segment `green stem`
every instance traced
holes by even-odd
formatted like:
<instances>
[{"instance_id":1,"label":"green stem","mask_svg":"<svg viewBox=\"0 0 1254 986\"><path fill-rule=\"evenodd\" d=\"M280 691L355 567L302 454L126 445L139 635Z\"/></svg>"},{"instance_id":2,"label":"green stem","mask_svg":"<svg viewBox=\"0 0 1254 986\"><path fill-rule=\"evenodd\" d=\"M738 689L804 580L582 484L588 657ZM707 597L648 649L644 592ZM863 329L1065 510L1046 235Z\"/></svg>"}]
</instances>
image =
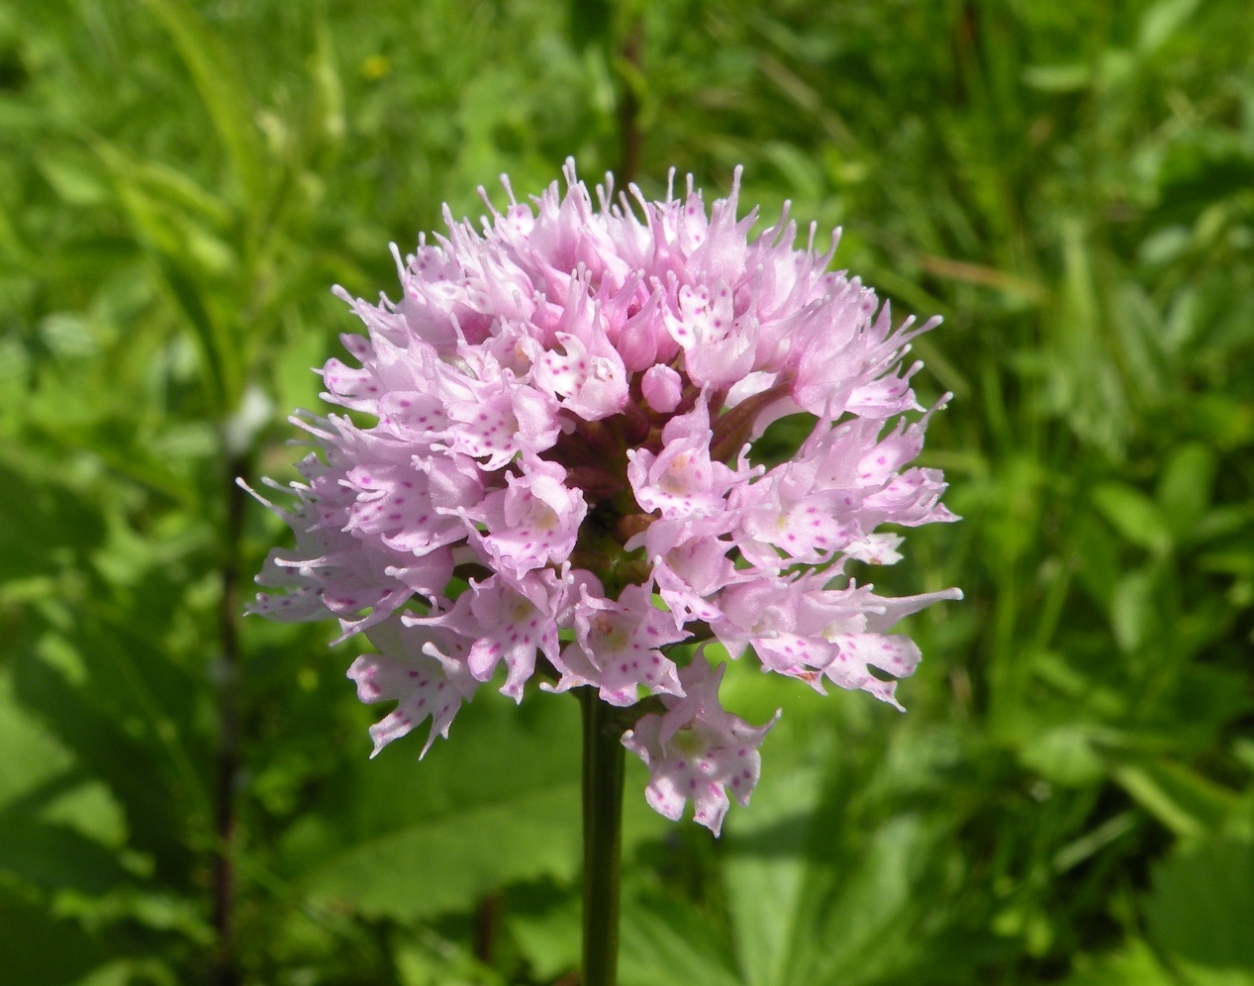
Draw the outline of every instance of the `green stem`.
<instances>
[{"instance_id":1,"label":"green stem","mask_svg":"<svg viewBox=\"0 0 1254 986\"><path fill-rule=\"evenodd\" d=\"M582 708L583 734L583 829L584 849L582 986L616 986L619 915L623 784L625 764L625 749L621 743L621 724L616 722L617 709L599 700L595 688L578 689Z\"/></svg>"}]
</instances>

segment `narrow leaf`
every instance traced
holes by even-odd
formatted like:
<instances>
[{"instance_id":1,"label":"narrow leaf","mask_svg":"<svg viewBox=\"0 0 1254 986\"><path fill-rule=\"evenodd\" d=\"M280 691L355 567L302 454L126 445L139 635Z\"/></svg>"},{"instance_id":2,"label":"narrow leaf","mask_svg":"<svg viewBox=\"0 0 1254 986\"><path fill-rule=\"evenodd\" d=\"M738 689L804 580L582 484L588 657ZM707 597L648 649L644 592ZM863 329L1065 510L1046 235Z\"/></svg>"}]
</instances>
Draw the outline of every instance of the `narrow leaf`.
<instances>
[{"instance_id":1,"label":"narrow leaf","mask_svg":"<svg viewBox=\"0 0 1254 986\"><path fill-rule=\"evenodd\" d=\"M1195 838L1220 829L1239 802L1233 794L1182 766L1165 762L1151 762L1146 764L1124 766L1115 771L1115 777L1124 789L1144 808L1175 834L1183 838Z\"/></svg>"},{"instance_id":2,"label":"narrow leaf","mask_svg":"<svg viewBox=\"0 0 1254 986\"><path fill-rule=\"evenodd\" d=\"M253 107L242 80L223 46L191 5L184 0L144 0L172 37L191 74L195 86L227 153L250 208L257 210L264 192L264 172L258 135L253 123Z\"/></svg>"}]
</instances>

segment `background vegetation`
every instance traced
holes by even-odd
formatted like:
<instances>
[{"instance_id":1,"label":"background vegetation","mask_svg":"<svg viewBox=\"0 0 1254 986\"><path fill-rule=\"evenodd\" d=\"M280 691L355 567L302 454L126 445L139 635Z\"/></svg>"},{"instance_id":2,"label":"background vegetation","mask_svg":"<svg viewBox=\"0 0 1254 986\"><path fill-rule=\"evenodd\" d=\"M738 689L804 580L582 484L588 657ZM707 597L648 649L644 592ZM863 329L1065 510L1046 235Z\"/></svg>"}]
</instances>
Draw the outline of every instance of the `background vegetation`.
<instances>
[{"instance_id":1,"label":"background vegetation","mask_svg":"<svg viewBox=\"0 0 1254 986\"><path fill-rule=\"evenodd\" d=\"M1243 0L986 0L550 2L546 0L0 0L0 981L28 986L155 984L569 984L577 946L577 708L571 699L536 695L518 709L483 692L420 766L414 741L367 762L369 720L342 674L357 651L326 648L331 629L239 620L251 573L283 529L230 485L234 475L290 477L288 409L318 406L313 373L354 324L329 285L371 297L396 285L387 245L440 226L440 205L479 215L474 189L507 170L519 195L540 190L572 153L587 177L626 163L654 196L672 164L718 195L743 161L746 200L846 230L838 258L907 312L947 317L922 343L924 396L957 395L931 427L927 460L946 469L960 526L910 533L906 562L873 577L894 594L962 585L968 600L934 609L911 625L928 659L903 689L906 717L858 693L821 698L737 664L728 678L737 709L757 721L784 705L752 809L732 812L722 841L647 811L640 771L629 775L623 986L779 986L1066 983L1070 986L1233 986L1254 982L1254 22Z\"/></svg>"}]
</instances>

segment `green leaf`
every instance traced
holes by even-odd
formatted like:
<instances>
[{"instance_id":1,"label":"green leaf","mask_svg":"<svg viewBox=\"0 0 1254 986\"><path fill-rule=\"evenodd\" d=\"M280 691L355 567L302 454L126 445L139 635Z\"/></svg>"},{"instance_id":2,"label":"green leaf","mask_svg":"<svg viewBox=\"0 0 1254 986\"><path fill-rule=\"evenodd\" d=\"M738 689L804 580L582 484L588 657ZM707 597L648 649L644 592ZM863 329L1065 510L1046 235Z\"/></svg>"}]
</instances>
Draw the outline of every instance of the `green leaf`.
<instances>
[{"instance_id":1,"label":"green leaf","mask_svg":"<svg viewBox=\"0 0 1254 986\"><path fill-rule=\"evenodd\" d=\"M150 986L179 986L179 979L167 964L156 958L120 958L108 962L92 971L89 975L75 982L74 986Z\"/></svg>"},{"instance_id":2,"label":"green leaf","mask_svg":"<svg viewBox=\"0 0 1254 986\"><path fill-rule=\"evenodd\" d=\"M179 258L175 254L161 253L154 256L156 267L182 315L192 329L204 355L210 372L210 388L221 415L234 409L235 395L242 383L237 367L238 357L228 333L211 315L194 276L188 272Z\"/></svg>"},{"instance_id":3,"label":"green leaf","mask_svg":"<svg viewBox=\"0 0 1254 986\"><path fill-rule=\"evenodd\" d=\"M154 267L157 283L165 288L171 301L192 331L204 356L209 372L208 384L218 417L223 417L234 409L243 382L240 351L230 325L213 315L201 280L191 261L197 251L206 254L206 244L218 243L215 237L184 216L172 215L164 205L153 198L138 178L143 165L107 141L98 138L93 140L93 148L108 168L136 240L144 247ZM209 256L215 256L221 251L210 245Z\"/></svg>"},{"instance_id":4,"label":"green leaf","mask_svg":"<svg viewBox=\"0 0 1254 986\"><path fill-rule=\"evenodd\" d=\"M1113 774L1122 787L1143 807L1169 829L1182 838L1197 838L1205 834L1219 831L1239 803L1235 795L1183 766L1165 761L1155 761L1144 764L1121 766Z\"/></svg>"},{"instance_id":5,"label":"green leaf","mask_svg":"<svg viewBox=\"0 0 1254 986\"><path fill-rule=\"evenodd\" d=\"M18 231L8 210L0 202L0 256L16 264L20 264L29 268L38 265Z\"/></svg>"},{"instance_id":6,"label":"green leaf","mask_svg":"<svg viewBox=\"0 0 1254 986\"><path fill-rule=\"evenodd\" d=\"M1209 506L1218 462L1216 454L1209 446L1194 442L1178 447L1170 457L1159 480L1157 498L1174 540L1181 541L1190 538Z\"/></svg>"},{"instance_id":7,"label":"green leaf","mask_svg":"<svg viewBox=\"0 0 1254 986\"><path fill-rule=\"evenodd\" d=\"M902 975L921 960L926 939L917 933L916 924L925 913L927 897L922 895L924 871L940 834L922 818L904 814L889 820L873 833L860 853L846 857L845 871L820 870L834 895L831 905L815 915L816 926L809 963L793 966L797 971L786 982L803 982L835 986L888 979Z\"/></svg>"},{"instance_id":8,"label":"green leaf","mask_svg":"<svg viewBox=\"0 0 1254 986\"><path fill-rule=\"evenodd\" d=\"M1158 0L1143 15L1138 34L1138 47L1143 54L1152 54L1174 35L1198 7L1200 0Z\"/></svg>"},{"instance_id":9,"label":"green leaf","mask_svg":"<svg viewBox=\"0 0 1254 986\"><path fill-rule=\"evenodd\" d=\"M1195 540L1199 542L1208 542L1235 534L1248 527L1251 522L1251 511L1248 505L1217 506L1205 513L1198 521L1192 533Z\"/></svg>"},{"instance_id":10,"label":"green leaf","mask_svg":"<svg viewBox=\"0 0 1254 986\"><path fill-rule=\"evenodd\" d=\"M1204 843L1190 851L1172 856L1154 869L1152 892L1145 902L1151 936L1162 947L1203 966L1254 969L1254 936L1251 932L1251 919L1254 915L1254 847L1247 842L1216 840Z\"/></svg>"},{"instance_id":11,"label":"green leaf","mask_svg":"<svg viewBox=\"0 0 1254 986\"><path fill-rule=\"evenodd\" d=\"M36 464L19 470L0 463L0 515L6 519L0 526L0 581L45 575L56 571L55 558L89 552L102 538L104 532L99 513Z\"/></svg>"},{"instance_id":12,"label":"green leaf","mask_svg":"<svg viewBox=\"0 0 1254 986\"><path fill-rule=\"evenodd\" d=\"M75 922L56 918L40 907L15 895L0 884L0 964L5 982L23 986L68 986L101 963L105 956L105 950Z\"/></svg>"},{"instance_id":13,"label":"green leaf","mask_svg":"<svg viewBox=\"0 0 1254 986\"><path fill-rule=\"evenodd\" d=\"M815 768L799 768L765 773L748 811L737 811L727 823L725 874L739 963L745 982L751 986L784 986L790 954L806 920L804 895L807 879L807 848L810 835L808 820L818 802L822 775Z\"/></svg>"},{"instance_id":14,"label":"green leaf","mask_svg":"<svg viewBox=\"0 0 1254 986\"><path fill-rule=\"evenodd\" d=\"M1203 752L1215 742L1215 738L1224 734L1226 726L1254 709L1254 695L1248 687L1248 673L1207 663L1194 663L1183 667L1155 706L1154 724L1159 730L1173 738L1175 748L1186 756Z\"/></svg>"},{"instance_id":15,"label":"green leaf","mask_svg":"<svg viewBox=\"0 0 1254 986\"><path fill-rule=\"evenodd\" d=\"M1088 785L1103 777L1104 763L1093 749L1089 729L1080 724L1061 726L1035 735L1018 753L1020 761L1027 767L1037 772L1047 781L1064 786L1079 787Z\"/></svg>"},{"instance_id":16,"label":"green leaf","mask_svg":"<svg viewBox=\"0 0 1254 986\"><path fill-rule=\"evenodd\" d=\"M7 93L0 93L0 131L20 132L21 131L37 132L50 130L48 115L39 106L28 99L15 98Z\"/></svg>"},{"instance_id":17,"label":"green leaf","mask_svg":"<svg viewBox=\"0 0 1254 986\"><path fill-rule=\"evenodd\" d=\"M49 800L37 815L41 821L65 826L95 842L116 850L125 847L127 833L122 809L101 781L89 781L71 788Z\"/></svg>"},{"instance_id":18,"label":"green leaf","mask_svg":"<svg viewBox=\"0 0 1254 986\"><path fill-rule=\"evenodd\" d=\"M1066 986L1180 986L1180 981L1170 970L1163 966L1152 950L1142 941L1136 939L1118 952L1102 956L1097 962L1086 956L1079 956L1076 962L1077 972L1065 981Z\"/></svg>"},{"instance_id":19,"label":"green leaf","mask_svg":"<svg viewBox=\"0 0 1254 986\"><path fill-rule=\"evenodd\" d=\"M393 946L398 986L507 986L506 980L498 972L475 957L467 945L443 937L432 929L422 928L410 939L399 938Z\"/></svg>"},{"instance_id":20,"label":"green leaf","mask_svg":"<svg viewBox=\"0 0 1254 986\"><path fill-rule=\"evenodd\" d=\"M600 46L608 53L613 47L613 7L610 0L570 0L568 7L568 22L572 46L579 51L593 45Z\"/></svg>"},{"instance_id":21,"label":"green leaf","mask_svg":"<svg viewBox=\"0 0 1254 986\"><path fill-rule=\"evenodd\" d=\"M328 341L311 326L293 316L287 325L283 345L275 355L273 366L273 375L277 406L286 409L313 409L319 406L319 393L324 385L313 368L323 365L329 354Z\"/></svg>"},{"instance_id":22,"label":"green leaf","mask_svg":"<svg viewBox=\"0 0 1254 986\"><path fill-rule=\"evenodd\" d=\"M91 894L102 894L123 881L127 875L114 855L106 848L70 829L8 812L0 815L0 870L46 890L74 889Z\"/></svg>"},{"instance_id":23,"label":"green leaf","mask_svg":"<svg viewBox=\"0 0 1254 986\"><path fill-rule=\"evenodd\" d=\"M1023 81L1028 87L1049 93L1063 93L1078 92L1088 88L1092 81L1093 73L1092 68L1085 64L1065 64L1061 65L1039 65L1026 67L1022 73Z\"/></svg>"},{"instance_id":24,"label":"green leaf","mask_svg":"<svg viewBox=\"0 0 1254 986\"><path fill-rule=\"evenodd\" d=\"M481 896L509 882L546 876L570 880L578 871L580 838L578 707L568 696L533 695L519 707L496 692L482 692L458 714L451 741L442 741L419 763L415 737L394 744L373 760L367 760L368 739L361 733L361 756L348 776L339 779L321 813L309 815L302 846L289 846L287 866L304 872L298 879L315 900L341 903L363 912L409 919L472 906ZM319 817L330 817L333 826L313 824Z\"/></svg>"},{"instance_id":25,"label":"green leaf","mask_svg":"<svg viewBox=\"0 0 1254 986\"><path fill-rule=\"evenodd\" d=\"M1159 614L1154 599L1156 584L1155 574L1150 571L1135 571L1121 578L1115 586L1111 599L1111 622L1116 642L1125 653L1136 652L1147 639L1152 639Z\"/></svg>"},{"instance_id":26,"label":"green leaf","mask_svg":"<svg viewBox=\"0 0 1254 986\"><path fill-rule=\"evenodd\" d=\"M570 823L580 814L580 796L577 781L565 786L522 794L497 804L458 812L448 817L406 827L352 847L309 876L306 886L312 900L337 907L350 907L368 915L410 920L468 907L503 883L549 875L570 879L577 873L579 852L577 828Z\"/></svg>"},{"instance_id":27,"label":"green leaf","mask_svg":"<svg viewBox=\"0 0 1254 986\"><path fill-rule=\"evenodd\" d=\"M1157 554L1165 554L1170 551L1172 542L1169 526L1159 506L1141 491L1122 483L1111 481L1099 485L1091 492L1092 501L1106 520L1129 542Z\"/></svg>"},{"instance_id":28,"label":"green leaf","mask_svg":"<svg viewBox=\"0 0 1254 986\"><path fill-rule=\"evenodd\" d=\"M19 707L13 698L10 674L0 674L0 748L3 752L4 770L0 771L0 810L67 770L73 763L73 757L53 735Z\"/></svg>"},{"instance_id":29,"label":"green leaf","mask_svg":"<svg viewBox=\"0 0 1254 986\"><path fill-rule=\"evenodd\" d=\"M134 173L150 193L182 208L190 210L217 226L223 227L229 225L233 217L233 213L229 206L217 196L202 187L188 174L155 160L145 160L136 165Z\"/></svg>"},{"instance_id":30,"label":"green leaf","mask_svg":"<svg viewBox=\"0 0 1254 986\"><path fill-rule=\"evenodd\" d=\"M36 159L40 172L61 199L68 204L76 206L96 206L108 201L110 197L109 183L99 171L99 167L81 152L77 154L65 149L46 151Z\"/></svg>"},{"instance_id":31,"label":"green leaf","mask_svg":"<svg viewBox=\"0 0 1254 986\"><path fill-rule=\"evenodd\" d=\"M623 904L619 979L623 986L741 986L742 981L731 965L731 957L727 942L706 915L693 905L672 899L661 894L644 890L628 895Z\"/></svg>"},{"instance_id":32,"label":"green leaf","mask_svg":"<svg viewBox=\"0 0 1254 986\"><path fill-rule=\"evenodd\" d=\"M1121 572L1123 547L1120 539L1093 513L1085 512L1076 518L1070 532L1070 554L1074 564L1079 567L1079 577L1089 595L1105 609L1109 609L1113 602L1113 592Z\"/></svg>"},{"instance_id":33,"label":"green leaf","mask_svg":"<svg viewBox=\"0 0 1254 986\"><path fill-rule=\"evenodd\" d=\"M124 810L132 847L152 854L162 877L178 884L190 873L194 857L187 845L189 831L194 825L204 795L172 766L157 730L145 730L143 720L134 715L118 716L103 712L92 703L89 686L73 687L62 674L34 655L20 655L15 663L16 695L25 707L36 713L65 746L71 749L84 769L103 780ZM139 735L127 731L130 725Z\"/></svg>"},{"instance_id":34,"label":"green leaf","mask_svg":"<svg viewBox=\"0 0 1254 986\"><path fill-rule=\"evenodd\" d=\"M562 974L578 968L580 959L581 917L581 904L577 890L557 886L550 881L518 885L510 889L505 896L506 921L510 936L517 942L535 977L546 981L558 979ZM630 872L629 864L625 864L625 872Z\"/></svg>"},{"instance_id":35,"label":"green leaf","mask_svg":"<svg viewBox=\"0 0 1254 986\"><path fill-rule=\"evenodd\" d=\"M321 137L330 143L337 144L343 140L346 130L343 89L337 64L333 34L321 5L314 19L315 46L308 65L317 96L316 107L318 126Z\"/></svg>"},{"instance_id":36,"label":"green leaf","mask_svg":"<svg viewBox=\"0 0 1254 986\"><path fill-rule=\"evenodd\" d=\"M1061 875L1094 856L1135 828L1137 824L1136 813L1130 809L1111 817L1084 834L1059 848L1054 854L1051 860L1051 865L1055 874Z\"/></svg>"},{"instance_id":37,"label":"green leaf","mask_svg":"<svg viewBox=\"0 0 1254 986\"><path fill-rule=\"evenodd\" d=\"M956 982L978 962L979 945L946 922L946 906L938 850L951 814L867 813L857 799L869 783L844 743L818 742L814 734L798 748L788 748L792 721L786 717L769 752L761 784L749 809L731 812L723 842L723 871L731 933L742 980L749 986L848 986L919 979L937 962L947 965ZM957 755L930 737L916 739L920 747L903 746L891 764L870 755L859 764L875 771L876 804L881 809L896 784L917 804L919 786L947 790L942 781Z\"/></svg>"}]
</instances>

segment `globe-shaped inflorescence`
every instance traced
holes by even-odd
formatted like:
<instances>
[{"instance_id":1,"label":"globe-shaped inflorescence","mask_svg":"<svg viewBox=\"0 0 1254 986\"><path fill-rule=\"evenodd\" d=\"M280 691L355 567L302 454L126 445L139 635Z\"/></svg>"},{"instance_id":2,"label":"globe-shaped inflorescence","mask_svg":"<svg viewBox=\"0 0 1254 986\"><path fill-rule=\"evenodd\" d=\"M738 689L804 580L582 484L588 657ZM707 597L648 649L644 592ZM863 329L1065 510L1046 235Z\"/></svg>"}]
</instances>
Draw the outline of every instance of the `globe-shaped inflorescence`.
<instances>
[{"instance_id":1,"label":"globe-shaped inflorescence","mask_svg":"<svg viewBox=\"0 0 1254 986\"><path fill-rule=\"evenodd\" d=\"M763 670L797 678L821 692L828 682L896 704L896 680L912 673L921 655L910 638L888 632L900 618L959 591L884 599L843 574L847 559L891 565L902 538L876 529L955 520L938 499L946 486L938 470L909 466L921 449L927 420L908 382L921 365L903 362L911 339L935 323L891 325L889 310L858 279L827 271L832 254L796 248L797 228L787 214L752 240L757 211L737 219L738 169L730 196L707 208L690 178L684 194L651 203L633 186L615 198L610 175L593 198L567 161L565 196L556 181L530 204L517 202L504 178L509 204L475 226L445 213L448 232L403 258L393 246L402 285L401 300L369 304L338 290L367 328L341 337L354 365L333 358L322 370L326 400L358 414L294 417L317 447L302 463L291 510L271 505L295 531L296 547L272 551L260 575L254 612L279 620L338 619L344 636L363 632L375 647L348 669L362 701L398 703L371 731L376 750L431 719L426 750L478 687L500 673L502 692L520 701L529 679L556 693L584 685L627 713L623 743L649 766L648 802L676 820L691 799L696 820L718 833L731 797L745 805L760 774L759 744L773 723L754 728L719 706L723 664L711 665L705 645L717 641L733 659L752 649ZM750 446L776 420L804 412L813 427L793 458L771 467L751 463Z\"/></svg>"}]
</instances>

